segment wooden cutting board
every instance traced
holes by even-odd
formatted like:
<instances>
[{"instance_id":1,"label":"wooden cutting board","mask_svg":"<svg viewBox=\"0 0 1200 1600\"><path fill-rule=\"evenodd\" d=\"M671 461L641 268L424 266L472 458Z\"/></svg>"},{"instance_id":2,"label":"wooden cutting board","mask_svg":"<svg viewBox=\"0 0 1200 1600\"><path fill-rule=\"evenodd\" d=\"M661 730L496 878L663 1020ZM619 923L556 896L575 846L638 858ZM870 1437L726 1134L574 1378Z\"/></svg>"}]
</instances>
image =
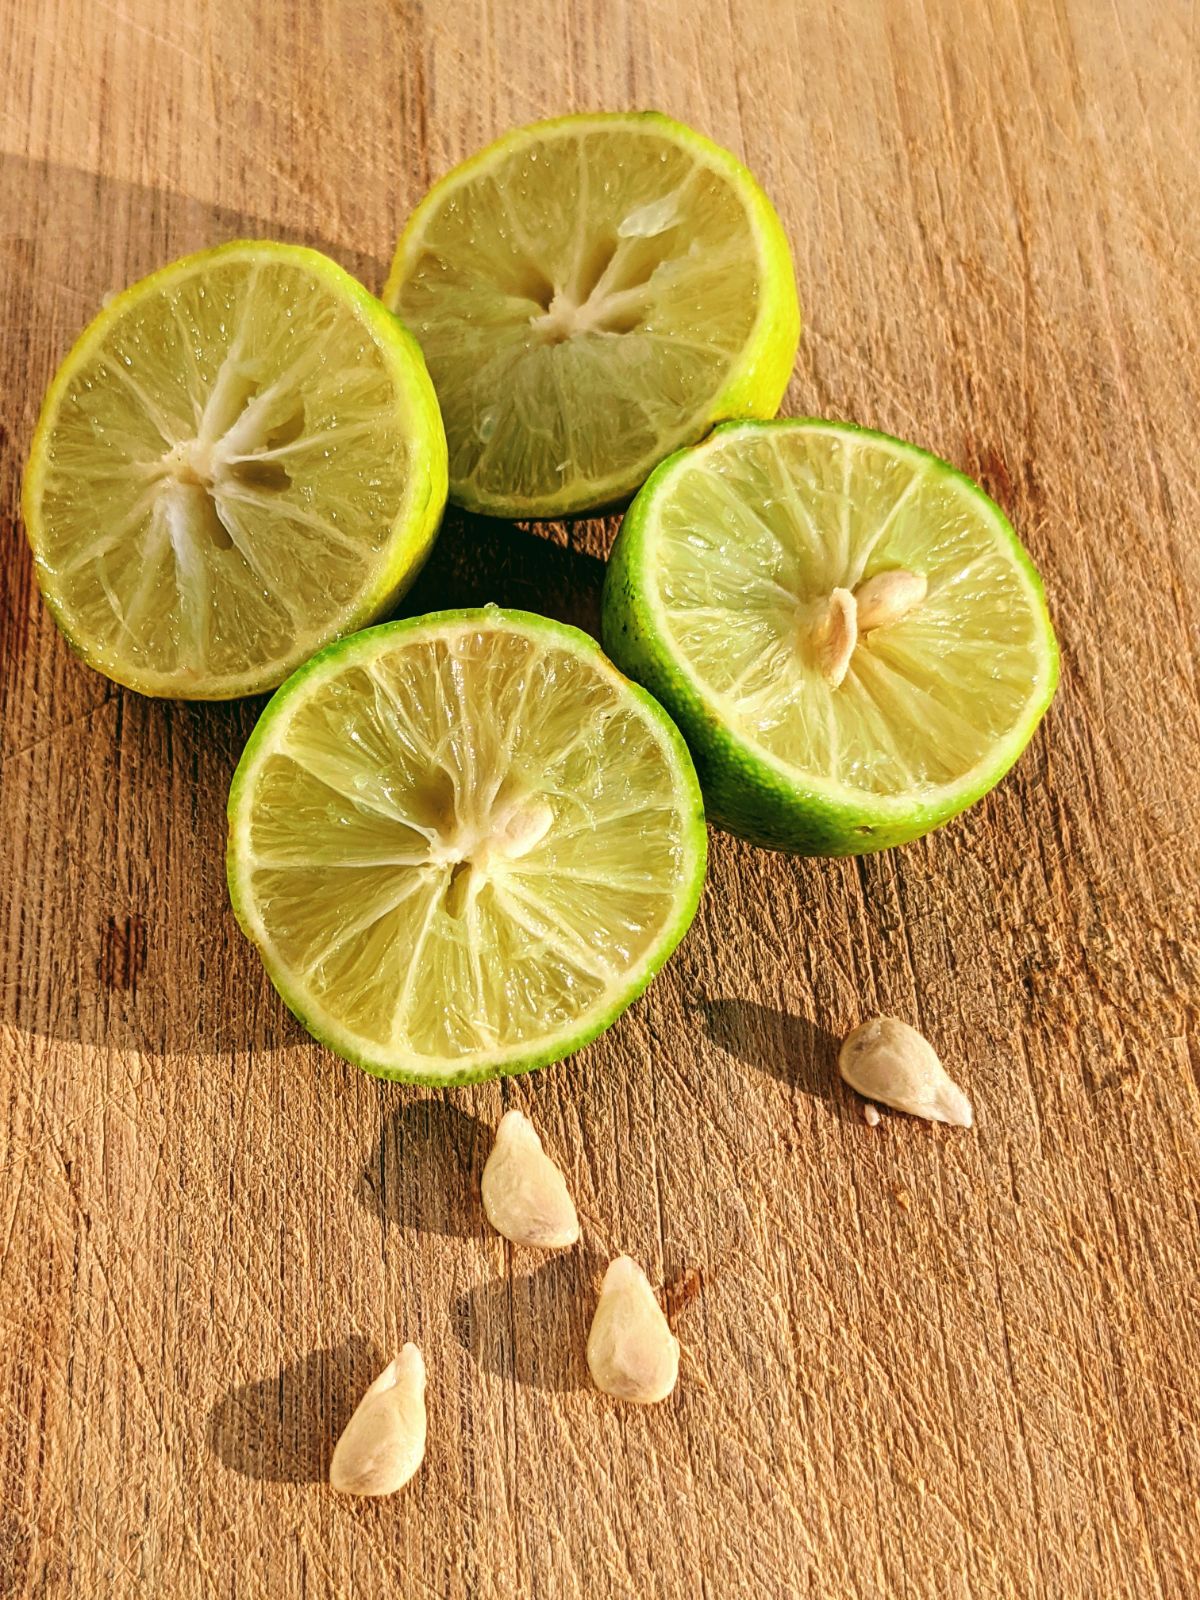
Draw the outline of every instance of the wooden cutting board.
<instances>
[{"instance_id":1,"label":"wooden cutting board","mask_svg":"<svg viewBox=\"0 0 1200 1600\"><path fill-rule=\"evenodd\" d=\"M1197 1229L1200 1127L1197 1026L1200 218L1197 14L1185 3L730 0L725 6L580 0L264 4L262 0L9 0L0 13L0 459L3 797L0 807L0 1594L6 1596L707 1597L1184 1597L1200 1589ZM429 1094L376 1083L314 1046L281 1007L227 909L222 868L224 792L257 706L165 705L120 691L73 660L39 600L17 513L19 473L48 376L105 293L186 250L243 235L317 244L378 289L400 223L431 180L509 125L574 108L648 106L682 117L744 156L776 201L793 243L807 326L785 411L850 418L913 438L979 477L1010 514L1043 570L1064 649L1063 688L1030 751L996 794L930 840L860 862L789 861L713 833L710 886L691 936L644 1000L577 1060L502 1086ZM409 609L497 600L595 626L610 521L517 528L452 513ZM652 1412L618 1408L590 1390L581 1353L600 1270L624 1248L665 1288L688 1354L678 1394ZM322 1487L333 1441L360 1390L409 1337L429 1361L429 1456L417 1481L393 1502L356 1505ZM873 1130L835 1074L835 1041L877 1009L909 1017L929 1034L976 1101L979 1126L967 1135L889 1115ZM476 1188L492 1127L506 1105L526 1108L565 1163L585 1221L586 1246L551 1262L507 1249L483 1224Z\"/></svg>"}]
</instances>

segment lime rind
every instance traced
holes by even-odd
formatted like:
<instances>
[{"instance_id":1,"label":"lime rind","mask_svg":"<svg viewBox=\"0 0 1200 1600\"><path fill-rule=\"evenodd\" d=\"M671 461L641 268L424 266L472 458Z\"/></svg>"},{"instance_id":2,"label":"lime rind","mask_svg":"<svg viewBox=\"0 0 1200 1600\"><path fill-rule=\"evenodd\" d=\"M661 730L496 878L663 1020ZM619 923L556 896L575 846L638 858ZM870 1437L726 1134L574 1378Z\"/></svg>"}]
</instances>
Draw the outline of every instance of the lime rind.
<instances>
[{"instance_id":1,"label":"lime rind","mask_svg":"<svg viewBox=\"0 0 1200 1600\"><path fill-rule=\"evenodd\" d=\"M643 992L682 939L695 915L706 872L707 846L703 800L690 754L679 731L648 692L620 675L589 636L572 627L531 613L489 608L446 611L377 626L331 644L295 672L270 700L251 735L234 774L228 801L227 875L232 906L243 932L258 949L272 983L289 1009L315 1038L361 1069L385 1079L439 1086L453 1086L534 1070L573 1054L609 1027ZM371 661L393 644L446 635L460 629L499 624L526 631L539 642L549 641L589 662L639 708L667 756L686 855L686 867L675 882L672 906L653 944L634 969L570 1025L509 1048L457 1057L453 1065L423 1056L384 1056L374 1042L365 1039L323 1009L278 953L250 882L253 855L250 842L255 781L265 762L283 747L289 715L325 681L360 663Z\"/></svg>"},{"instance_id":2,"label":"lime rind","mask_svg":"<svg viewBox=\"0 0 1200 1600\"><path fill-rule=\"evenodd\" d=\"M760 267L756 320L723 384L709 401L643 459L608 475L564 485L559 491L538 497L477 494L469 479L451 478L450 496L455 502L476 513L517 519L575 516L624 503L665 455L703 438L714 424L740 417L774 417L792 374L801 330L801 316L789 243L778 214L753 175L731 152L692 129L656 111L580 113L538 122L510 131L451 170L436 182L411 214L400 237L381 299L396 310L430 222L459 189L497 164L557 133L585 134L589 129L653 130L726 179L739 196L753 232Z\"/></svg>"},{"instance_id":3,"label":"lime rind","mask_svg":"<svg viewBox=\"0 0 1200 1600\"><path fill-rule=\"evenodd\" d=\"M94 643L79 627L42 551L41 510L49 458L48 443L63 401L78 369L101 350L122 319L147 297L175 287L186 278L225 263L243 260L256 264L275 262L306 269L349 305L385 361L395 385L398 417L406 432L411 467L383 560L352 602L320 628L319 645L356 630L391 607L412 582L429 554L440 526L448 491L446 439L436 399L420 347L402 321L335 262L315 249L271 241L239 240L190 254L151 273L114 296L80 334L60 364L46 394L32 440L22 487L22 515L45 601L72 650L83 662L128 688L155 697L228 700L274 688L312 652L312 641L303 638L281 659L252 667L244 673L182 684L177 674L132 669L113 648Z\"/></svg>"},{"instance_id":4,"label":"lime rind","mask_svg":"<svg viewBox=\"0 0 1200 1600\"><path fill-rule=\"evenodd\" d=\"M914 445L854 424L804 418L726 422L701 445L675 453L655 470L627 512L609 561L603 600L603 638L606 650L622 669L650 689L678 723L696 760L710 821L766 847L807 854L849 855L898 845L920 837L973 804L999 782L1020 756L1053 696L1059 680L1059 653L1040 576L1005 516L976 483L953 466ZM676 474L745 433L802 428L881 444L964 490L1003 544L1013 571L1020 575L1041 650L1023 711L976 765L951 782L897 795L863 792L817 773L799 771L736 726L736 708L722 704L675 643L654 584L656 520Z\"/></svg>"}]
</instances>

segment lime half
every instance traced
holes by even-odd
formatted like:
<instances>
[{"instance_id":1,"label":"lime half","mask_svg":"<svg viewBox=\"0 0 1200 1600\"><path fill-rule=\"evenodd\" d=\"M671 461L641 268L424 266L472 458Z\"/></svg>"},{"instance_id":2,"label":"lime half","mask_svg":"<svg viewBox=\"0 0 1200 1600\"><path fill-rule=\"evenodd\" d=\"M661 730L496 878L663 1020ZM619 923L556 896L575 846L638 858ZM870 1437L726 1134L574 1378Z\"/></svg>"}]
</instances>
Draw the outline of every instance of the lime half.
<instances>
[{"instance_id":1,"label":"lime half","mask_svg":"<svg viewBox=\"0 0 1200 1600\"><path fill-rule=\"evenodd\" d=\"M63 632L86 661L115 680L150 695L226 699L273 687L316 649L380 614L412 580L435 536L446 496L446 449L436 402L419 350L401 324L341 268L314 250L268 243L235 243L182 259L126 290L100 313L69 353L48 391L32 445L24 486L23 511L40 585Z\"/></svg>"},{"instance_id":2,"label":"lime half","mask_svg":"<svg viewBox=\"0 0 1200 1600\"><path fill-rule=\"evenodd\" d=\"M563 516L625 499L667 453L704 436L719 418L774 415L793 369L800 317L788 244L778 217L753 177L729 152L656 112L575 115L513 131L442 179L415 211L400 240L383 299L408 321L426 354L448 432L452 498L475 510L519 518Z\"/></svg>"},{"instance_id":3,"label":"lime half","mask_svg":"<svg viewBox=\"0 0 1200 1600\"><path fill-rule=\"evenodd\" d=\"M236 771L229 800L228 876L234 908L285 1001L316 1037L349 1060L384 1077L450 1084L526 1070L557 1060L597 1036L640 993L688 929L704 877L706 842L702 802L689 754L676 729L650 696L620 676L586 634L540 617L490 608L434 615L372 629L331 646L292 677L265 709Z\"/></svg>"},{"instance_id":4,"label":"lime half","mask_svg":"<svg viewBox=\"0 0 1200 1600\"><path fill-rule=\"evenodd\" d=\"M952 467L910 444L841 422L729 423L701 445L664 463L640 492L625 519L610 562L604 598L604 640L614 660L661 699L690 741L712 819L761 844L807 853L849 854L910 841L961 811L991 788L1021 754L1051 698L1058 679L1058 651L1038 574L1002 513L981 489Z\"/></svg>"}]
</instances>

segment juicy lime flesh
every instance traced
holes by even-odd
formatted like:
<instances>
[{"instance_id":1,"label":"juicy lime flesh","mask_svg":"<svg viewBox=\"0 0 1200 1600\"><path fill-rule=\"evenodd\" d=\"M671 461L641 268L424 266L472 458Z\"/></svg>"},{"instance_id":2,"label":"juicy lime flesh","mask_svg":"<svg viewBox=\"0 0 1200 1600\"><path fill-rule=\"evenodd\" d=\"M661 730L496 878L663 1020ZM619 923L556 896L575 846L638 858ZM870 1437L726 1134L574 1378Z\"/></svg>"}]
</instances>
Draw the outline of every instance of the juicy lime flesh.
<instances>
[{"instance_id":1,"label":"juicy lime flesh","mask_svg":"<svg viewBox=\"0 0 1200 1600\"><path fill-rule=\"evenodd\" d=\"M291 263L233 255L126 298L125 310L73 366L46 441L37 545L40 576L69 633L99 666L117 663L123 681L149 679L185 694L197 680L215 688L283 662L283 671L326 641L374 580L405 496L410 470L403 415L388 360L353 306L313 271Z\"/></svg>"},{"instance_id":2,"label":"juicy lime flesh","mask_svg":"<svg viewBox=\"0 0 1200 1600\"><path fill-rule=\"evenodd\" d=\"M670 932L696 861L695 814L682 802L678 757L663 739L664 722L598 656L486 620L422 633L378 629L380 644L319 675L285 707L234 814L235 851L256 934L282 992L318 1034L383 1068L395 1063L414 1075L496 1055L520 1055L610 1009ZM235 812L249 818L240 844Z\"/></svg>"},{"instance_id":3,"label":"juicy lime flesh","mask_svg":"<svg viewBox=\"0 0 1200 1600\"><path fill-rule=\"evenodd\" d=\"M852 430L784 425L722 433L683 463L658 503L652 543L657 605L675 651L737 734L802 779L872 797L896 798L960 783L1020 724L1047 681L1047 622L1024 561L1014 559L1014 542L979 491L941 463L893 440ZM826 681L816 641L833 589L854 590L876 574L899 569L922 575L929 585L925 599L897 621L860 634L845 680L835 689Z\"/></svg>"},{"instance_id":4,"label":"juicy lime flesh","mask_svg":"<svg viewBox=\"0 0 1200 1600\"><path fill-rule=\"evenodd\" d=\"M422 344L437 391L449 439L451 484L470 500L536 503L640 477L667 452L694 437L756 323L762 267L744 196L729 176L655 124L567 125L546 128L535 142L521 139L451 187L442 203L431 206L411 244L392 300Z\"/></svg>"}]
</instances>

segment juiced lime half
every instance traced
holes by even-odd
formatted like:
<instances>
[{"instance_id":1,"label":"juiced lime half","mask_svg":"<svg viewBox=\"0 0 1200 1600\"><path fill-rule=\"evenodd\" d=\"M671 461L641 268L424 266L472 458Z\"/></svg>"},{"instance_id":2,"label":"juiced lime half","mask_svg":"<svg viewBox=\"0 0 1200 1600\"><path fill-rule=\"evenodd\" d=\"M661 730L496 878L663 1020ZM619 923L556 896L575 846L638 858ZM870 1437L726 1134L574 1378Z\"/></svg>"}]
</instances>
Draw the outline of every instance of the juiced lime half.
<instances>
[{"instance_id":1,"label":"juiced lime half","mask_svg":"<svg viewBox=\"0 0 1200 1600\"><path fill-rule=\"evenodd\" d=\"M85 661L116 680L148 695L226 699L273 687L315 650L379 615L412 580L435 536L446 496L446 446L436 401L419 349L399 321L336 264L314 250L271 243L235 243L182 259L129 288L101 312L70 351L47 394L32 445L24 484L23 511L40 585L62 630Z\"/></svg>"},{"instance_id":2,"label":"juiced lime half","mask_svg":"<svg viewBox=\"0 0 1200 1600\"><path fill-rule=\"evenodd\" d=\"M571 116L512 131L441 180L414 212L400 240L383 299L409 322L427 357L447 427L452 498L478 511L519 518L567 515L626 498L666 454L703 436L721 417L774 415L790 377L799 335L799 313L789 247L777 215L751 174L729 153L690 129L654 112Z\"/></svg>"},{"instance_id":3,"label":"juiced lime half","mask_svg":"<svg viewBox=\"0 0 1200 1600\"><path fill-rule=\"evenodd\" d=\"M628 511L610 562L604 598L604 641L613 660L656 695L675 718L693 749L711 819L761 844L807 853L850 854L909 841L959 812L989 790L1018 758L1052 697L1058 678L1058 651L1038 574L1005 517L980 488L945 462L899 440L841 423L803 420L729 425L660 466Z\"/></svg>"},{"instance_id":4,"label":"juiced lime half","mask_svg":"<svg viewBox=\"0 0 1200 1600\"><path fill-rule=\"evenodd\" d=\"M285 1001L318 1039L361 1067L385 1077L451 1084L529 1069L558 1059L594 1038L640 993L682 937L696 909L707 855L703 809L692 763L678 731L651 697L622 678L585 634L540 617L490 608L429 616L372 629L331 646L289 679L264 711L235 774L229 801L228 877L235 912Z\"/></svg>"}]
</instances>

